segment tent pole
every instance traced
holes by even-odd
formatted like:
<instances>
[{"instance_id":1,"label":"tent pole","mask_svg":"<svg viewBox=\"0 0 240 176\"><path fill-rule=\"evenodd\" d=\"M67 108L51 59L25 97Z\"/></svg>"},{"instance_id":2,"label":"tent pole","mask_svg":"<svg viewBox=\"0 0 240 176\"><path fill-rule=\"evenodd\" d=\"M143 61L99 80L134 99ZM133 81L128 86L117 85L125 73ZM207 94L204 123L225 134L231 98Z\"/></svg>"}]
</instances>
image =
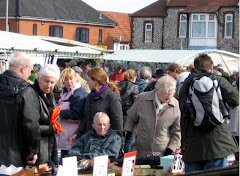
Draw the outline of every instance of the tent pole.
<instances>
[{"instance_id":1,"label":"tent pole","mask_svg":"<svg viewBox=\"0 0 240 176\"><path fill-rule=\"evenodd\" d=\"M8 0L6 0L6 31L8 32L9 31L8 26Z\"/></svg>"}]
</instances>

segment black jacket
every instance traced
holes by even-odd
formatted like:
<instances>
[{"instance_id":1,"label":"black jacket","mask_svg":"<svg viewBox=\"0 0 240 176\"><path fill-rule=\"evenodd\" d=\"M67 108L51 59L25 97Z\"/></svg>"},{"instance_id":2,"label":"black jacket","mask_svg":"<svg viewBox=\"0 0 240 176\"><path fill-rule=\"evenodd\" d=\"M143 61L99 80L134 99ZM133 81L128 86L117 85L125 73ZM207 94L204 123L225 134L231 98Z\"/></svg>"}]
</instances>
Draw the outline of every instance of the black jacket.
<instances>
[{"instance_id":1,"label":"black jacket","mask_svg":"<svg viewBox=\"0 0 240 176\"><path fill-rule=\"evenodd\" d=\"M118 83L118 87L120 88L120 92L122 103L123 114L126 114L126 111L131 108L132 105L137 97L137 96L139 93L138 86L134 84L130 81L122 81Z\"/></svg>"},{"instance_id":2,"label":"black jacket","mask_svg":"<svg viewBox=\"0 0 240 176\"><path fill-rule=\"evenodd\" d=\"M12 71L8 70L0 75L0 135L0 165L4 164L4 165L8 166L12 164L18 167L26 165L26 159L27 155L31 153L36 154L38 151L38 147L40 138L39 117L39 108L38 99L36 94L34 90L29 83L23 80L19 75Z\"/></svg>"},{"instance_id":3,"label":"black jacket","mask_svg":"<svg viewBox=\"0 0 240 176\"><path fill-rule=\"evenodd\" d=\"M89 95L87 98L84 107L84 118L81 122L79 128L76 132L77 135L80 136L92 129L93 119L94 115L98 112L103 112L107 113L110 119L111 126L113 130L122 131L123 129L123 118L121 102L120 96L118 95L114 92L108 87L104 92L90 102L89 97Z\"/></svg>"},{"instance_id":4,"label":"black jacket","mask_svg":"<svg viewBox=\"0 0 240 176\"><path fill-rule=\"evenodd\" d=\"M35 84L33 85L38 95L40 108L40 120L39 120L41 135L41 139L39 149L38 159L36 163L37 165L46 163L48 161L52 161L56 166L58 163L57 148L55 136L53 128L53 126L50 122L51 118L51 113L54 108L55 108L56 104L53 93L51 91L45 98L39 87L38 82L39 81L35 80Z\"/></svg>"}]
</instances>

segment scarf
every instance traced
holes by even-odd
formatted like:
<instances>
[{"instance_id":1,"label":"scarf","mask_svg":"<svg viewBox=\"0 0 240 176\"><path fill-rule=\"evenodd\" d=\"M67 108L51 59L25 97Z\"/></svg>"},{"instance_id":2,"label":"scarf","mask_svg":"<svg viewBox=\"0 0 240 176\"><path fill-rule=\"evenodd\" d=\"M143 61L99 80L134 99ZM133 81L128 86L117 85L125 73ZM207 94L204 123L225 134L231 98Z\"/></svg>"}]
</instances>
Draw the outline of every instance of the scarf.
<instances>
[{"instance_id":1,"label":"scarf","mask_svg":"<svg viewBox=\"0 0 240 176\"><path fill-rule=\"evenodd\" d=\"M106 82L97 93L95 90L92 90L89 95L89 100L90 102L95 98L99 96L107 89L108 85Z\"/></svg>"}]
</instances>

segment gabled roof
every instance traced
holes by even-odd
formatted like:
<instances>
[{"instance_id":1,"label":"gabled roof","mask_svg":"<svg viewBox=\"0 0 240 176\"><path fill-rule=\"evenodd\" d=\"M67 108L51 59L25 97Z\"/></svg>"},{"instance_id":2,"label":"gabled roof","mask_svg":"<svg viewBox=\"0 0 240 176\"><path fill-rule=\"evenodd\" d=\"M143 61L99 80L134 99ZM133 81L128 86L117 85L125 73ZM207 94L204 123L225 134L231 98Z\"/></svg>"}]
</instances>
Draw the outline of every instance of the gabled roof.
<instances>
[{"instance_id":1,"label":"gabled roof","mask_svg":"<svg viewBox=\"0 0 240 176\"><path fill-rule=\"evenodd\" d=\"M130 22L129 15L125 13L110 12L104 11L99 11L103 14L112 20L113 20L118 23L118 25L114 27L113 33L113 37L115 41L130 42L131 38L131 33Z\"/></svg>"},{"instance_id":2,"label":"gabled roof","mask_svg":"<svg viewBox=\"0 0 240 176\"><path fill-rule=\"evenodd\" d=\"M19 17L24 19L28 18L29 19L51 21L58 21L71 23L88 24L95 25L114 26L117 24L110 19L103 15L101 16L99 11L96 10L81 0L9 0L9 17ZM0 0L0 17L5 17L6 13L6 0Z\"/></svg>"},{"instance_id":3,"label":"gabled roof","mask_svg":"<svg viewBox=\"0 0 240 176\"><path fill-rule=\"evenodd\" d=\"M180 7L178 8L182 7L185 8L184 12L215 12L221 7L236 7L234 6L238 5L238 0L170 0L167 6L168 7L175 7L173 8Z\"/></svg>"},{"instance_id":4,"label":"gabled roof","mask_svg":"<svg viewBox=\"0 0 240 176\"><path fill-rule=\"evenodd\" d=\"M166 5L165 4L165 0L159 0L155 2L146 7L141 9L130 15L132 17L162 17L166 15L165 10Z\"/></svg>"}]
</instances>

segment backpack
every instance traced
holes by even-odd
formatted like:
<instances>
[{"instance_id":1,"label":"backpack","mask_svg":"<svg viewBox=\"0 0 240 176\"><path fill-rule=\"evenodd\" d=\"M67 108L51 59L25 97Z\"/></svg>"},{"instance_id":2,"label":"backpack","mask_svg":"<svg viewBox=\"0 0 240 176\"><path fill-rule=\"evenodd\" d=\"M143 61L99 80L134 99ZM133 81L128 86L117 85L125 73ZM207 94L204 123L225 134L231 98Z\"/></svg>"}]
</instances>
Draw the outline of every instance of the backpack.
<instances>
[{"instance_id":1,"label":"backpack","mask_svg":"<svg viewBox=\"0 0 240 176\"><path fill-rule=\"evenodd\" d=\"M217 80L212 77L214 76L210 73L206 73L208 74L195 75L192 80L191 84L189 88L189 94L186 102L187 104L187 108L190 113L190 117L194 122L194 126L199 127L205 131L210 131L214 129L217 125L221 125L224 121L224 119L228 114L225 106L222 99L221 90L219 84ZM188 108L192 106L192 109Z\"/></svg>"}]
</instances>

